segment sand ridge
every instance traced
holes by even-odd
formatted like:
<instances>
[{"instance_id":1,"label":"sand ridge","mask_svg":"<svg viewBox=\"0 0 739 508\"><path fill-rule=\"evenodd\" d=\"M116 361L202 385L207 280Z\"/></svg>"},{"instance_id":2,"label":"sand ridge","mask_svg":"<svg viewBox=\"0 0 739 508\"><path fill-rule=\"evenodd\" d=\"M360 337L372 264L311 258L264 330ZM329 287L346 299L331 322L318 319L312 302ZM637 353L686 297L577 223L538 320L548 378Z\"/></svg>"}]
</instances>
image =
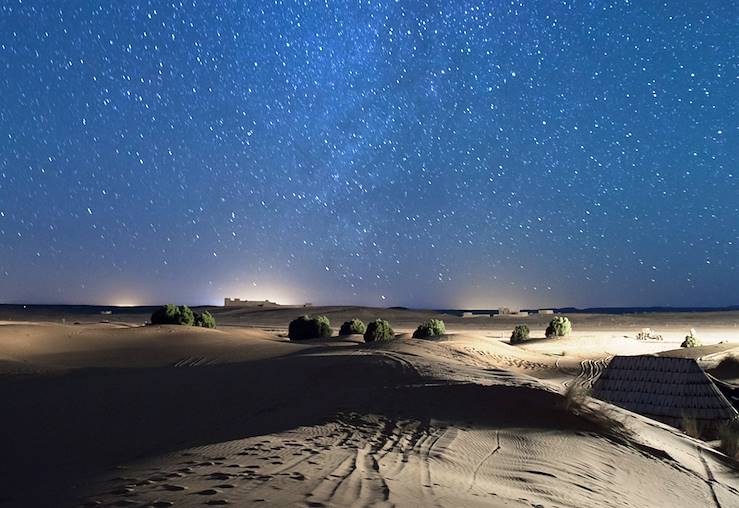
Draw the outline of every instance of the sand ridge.
<instances>
[{"instance_id":1,"label":"sand ridge","mask_svg":"<svg viewBox=\"0 0 739 508\"><path fill-rule=\"evenodd\" d=\"M739 480L731 462L704 444L666 426L593 399L579 413L568 409L563 393L567 383L593 380L613 352L650 350L658 346L624 338L623 330L579 329L576 337L511 346L503 331L449 327L447 336L433 341L411 340L403 329L395 342L367 345L357 336L290 343L278 328L229 325L214 331L167 326L143 327L130 323L93 323L74 325L12 322L0 325L0 368L17 368L0 379L0 396L10 417L3 420L0 506L70 506L201 506L208 504L302 506L733 506L739 499ZM611 428L593 415L605 414L618 424ZM589 341L577 354L577 340Z\"/></svg>"}]
</instances>

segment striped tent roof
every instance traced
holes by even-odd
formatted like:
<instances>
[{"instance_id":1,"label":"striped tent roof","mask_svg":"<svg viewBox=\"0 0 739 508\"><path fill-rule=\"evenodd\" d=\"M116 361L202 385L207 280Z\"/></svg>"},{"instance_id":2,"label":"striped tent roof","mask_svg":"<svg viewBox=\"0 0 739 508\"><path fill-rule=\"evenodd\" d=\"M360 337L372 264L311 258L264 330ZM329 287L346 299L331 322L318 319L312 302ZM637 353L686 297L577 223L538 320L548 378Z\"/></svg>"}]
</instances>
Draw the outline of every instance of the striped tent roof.
<instances>
[{"instance_id":1,"label":"striped tent roof","mask_svg":"<svg viewBox=\"0 0 739 508\"><path fill-rule=\"evenodd\" d=\"M700 420L719 421L737 417L737 411L692 358L677 358L643 355L639 356L615 356L593 386L593 396L634 412L661 420L672 421L690 417Z\"/></svg>"}]
</instances>

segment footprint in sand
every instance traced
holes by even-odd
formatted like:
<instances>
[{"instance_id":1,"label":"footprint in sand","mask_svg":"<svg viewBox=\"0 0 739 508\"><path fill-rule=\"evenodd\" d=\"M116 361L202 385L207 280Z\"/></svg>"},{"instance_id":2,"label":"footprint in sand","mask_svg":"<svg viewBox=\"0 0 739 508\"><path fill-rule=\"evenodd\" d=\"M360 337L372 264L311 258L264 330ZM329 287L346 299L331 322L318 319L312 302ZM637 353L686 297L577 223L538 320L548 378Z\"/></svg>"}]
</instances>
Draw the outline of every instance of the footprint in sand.
<instances>
[{"instance_id":1,"label":"footprint in sand","mask_svg":"<svg viewBox=\"0 0 739 508\"><path fill-rule=\"evenodd\" d=\"M173 492L187 490L186 486L177 485L173 484L166 484L161 487L165 490Z\"/></svg>"},{"instance_id":2,"label":"footprint in sand","mask_svg":"<svg viewBox=\"0 0 739 508\"><path fill-rule=\"evenodd\" d=\"M205 504L210 505L225 505L230 504L228 500L224 499L220 499L216 500L210 500Z\"/></svg>"},{"instance_id":3,"label":"footprint in sand","mask_svg":"<svg viewBox=\"0 0 739 508\"><path fill-rule=\"evenodd\" d=\"M134 492L134 489L129 487L123 487L112 490L110 493L114 495L126 495L131 493Z\"/></svg>"},{"instance_id":4,"label":"footprint in sand","mask_svg":"<svg viewBox=\"0 0 739 508\"><path fill-rule=\"evenodd\" d=\"M235 485L231 484L219 484L221 485L217 485L216 488L228 489L235 488Z\"/></svg>"},{"instance_id":5,"label":"footprint in sand","mask_svg":"<svg viewBox=\"0 0 739 508\"><path fill-rule=\"evenodd\" d=\"M204 490L196 492L194 493L198 495L207 496L214 495L219 493L220 492L214 489L204 489Z\"/></svg>"},{"instance_id":6,"label":"footprint in sand","mask_svg":"<svg viewBox=\"0 0 739 508\"><path fill-rule=\"evenodd\" d=\"M229 479L233 476L231 475L226 473L220 472L214 472L209 475L209 479L214 480L225 480Z\"/></svg>"}]
</instances>

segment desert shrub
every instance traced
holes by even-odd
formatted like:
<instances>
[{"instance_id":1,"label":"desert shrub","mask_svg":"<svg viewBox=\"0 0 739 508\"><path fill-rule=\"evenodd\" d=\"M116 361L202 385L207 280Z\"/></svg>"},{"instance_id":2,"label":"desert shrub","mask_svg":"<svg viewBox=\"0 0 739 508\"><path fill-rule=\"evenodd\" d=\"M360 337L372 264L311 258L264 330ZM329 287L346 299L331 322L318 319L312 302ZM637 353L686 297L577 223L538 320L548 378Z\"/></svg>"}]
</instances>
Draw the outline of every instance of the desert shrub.
<instances>
[{"instance_id":1,"label":"desert shrub","mask_svg":"<svg viewBox=\"0 0 739 508\"><path fill-rule=\"evenodd\" d=\"M340 328L339 335L365 334L366 329L366 325L360 319L354 318L353 320L347 321L342 324Z\"/></svg>"},{"instance_id":2,"label":"desert shrub","mask_svg":"<svg viewBox=\"0 0 739 508\"><path fill-rule=\"evenodd\" d=\"M386 320L378 319L368 324L364 336L364 342L385 341L392 340L394 337L394 332L389 323Z\"/></svg>"},{"instance_id":3,"label":"desert shrub","mask_svg":"<svg viewBox=\"0 0 739 508\"><path fill-rule=\"evenodd\" d=\"M195 326L207 328L216 328L216 323L215 319L210 312L204 311L201 313L195 314L194 322Z\"/></svg>"},{"instance_id":4,"label":"desert shrub","mask_svg":"<svg viewBox=\"0 0 739 508\"><path fill-rule=\"evenodd\" d=\"M693 416L683 415L681 425L683 432L687 435L694 438L701 438L701 431L700 426L697 419Z\"/></svg>"},{"instance_id":5,"label":"desert shrub","mask_svg":"<svg viewBox=\"0 0 739 508\"><path fill-rule=\"evenodd\" d=\"M719 429L720 449L723 453L732 458L739 458L739 420L735 419L722 425Z\"/></svg>"},{"instance_id":6,"label":"desert shrub","mask_svg":"<svg viewBox=\"0 0 739 508\"><path fill-rule=\"evenodd\" d=\"M567 386L562 399L563 408L569 413L584 419L593 425L602 433L616 437L621 440L629 436L629 432L624 423L623 418L614 407L606 403L591 400L591 387L573 379Z\"/></svg>"},{"instance_id":7,"label":"desert shrub","mask_svg":"<svg viewBox=\"0 0 739 508\"><path fill-rule=\"evenodd\" d=\"M528 340L530 333L529 327L525 324L520 324L515 326L510 339L510 344L516 344L524 342L526 340Z\"/></svg>"},{"instance_id":8,"label":"desert shrub","mask_svg":"<svg viewBox=\"0 0 739 508\"><path fill-rule=\"evenodd\" d=\"M168 304L159 308L153 312L150 321L152 325L163 324L171 324L191 326L195 321L194 315L191 309L187 306L179 306L172 304Z\"/></svg>"},{"instance_id":9,"label":"desert shrub","mask_svg":"<svg viewBox=\"0 0 739 508\"><path fill-rule=\"evenodd\" d=\"M413 335L413 338L425 338L434 337L446 334L445 324L443 320L435 319L431 319L418 326L416 330Z\"/></svg>"},{"instance_id":10,"label":"desert shrub","mask_svg":"<svg viewBox=\"0 0 739 508\"><path fill-rule=\"evenodd\" d=\"M565 409L570 410L576 407L583 407L587 404L587 399L591 394L591 388L576 379L572 379L566 387L564 395L564 401Z\"/></svg>"},{"instance_id":11,"label":"desert shrub","mask_svg":"<svg viewBox=\"0 0 739 508\"><path fill-rule=\"evenodd\" d=\"M701 341L699 339L695 330L691 328L690 332L685 338L685 340L681 343L681 347L687 348L698 347L702 345Z\"/></svg>"},{"instance_id":12,"label":"desert shrub","mask_svg":"<svg viewBox=\"0 0 739 508\"><path fill-rule=\"evenodd\" d=\"M301 340L330 337L332 333L329 319L325 316L320 316L312 317L305 315L294 320L289 324L288 337L292 340Z\"/></svg>"},{"instance_id":13,"label":"desert shrub","mask_svg":"<svg viewBox=\"0 0 739 508\"><path fill-rule=\"evenodd\" d=\"M195 316L192 310L187 306L180 306L180 313L181 319L179 324L187 326L192 326L195 322Z\"/></svg>"},{"instance_id":14,"label":"desert shrub","mask_svg":"<svg viewBox=\"0 0 739 508\"><path fill-rule=\"evenodd\" d=\"M317 316L313 318L318 322L320 337L332 337L333 331L331 327L329 318L326 316Z\"/></svg>"},{"instance_id":15,"label":"desert shrub","mask_svg":"<svg viewBox=\"0 0 739 508\"><path fill-rule=\"evenodd\" d=\"M567 317L561 316L557 316L551 320L546 330L545 334L547 338L570 335L569 334L572 330L572 325L570 321Z\"/></svg>"}]
</instances>

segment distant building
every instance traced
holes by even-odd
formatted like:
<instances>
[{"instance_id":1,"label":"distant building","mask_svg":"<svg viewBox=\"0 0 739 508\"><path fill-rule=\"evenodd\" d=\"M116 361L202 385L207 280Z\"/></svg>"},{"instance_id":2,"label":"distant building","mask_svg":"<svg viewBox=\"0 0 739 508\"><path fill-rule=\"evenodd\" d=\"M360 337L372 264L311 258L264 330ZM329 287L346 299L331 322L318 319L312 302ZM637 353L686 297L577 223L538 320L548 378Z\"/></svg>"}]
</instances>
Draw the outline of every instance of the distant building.
<instances>
[{"instance_id":1,"label":"distant building","mask_svg":"<svg viewBox=\"0 0 739 508\"><path fill-rule=\"evenodd\" d=\"M228 298L228 297L224 299L224 307L255 307L274 306L279 305L274 302L268 301L270 300L256 301L242 300L239 298Z\"/></svg>"},{"instance_id":2,"label":"distant building","mask_svg":"<svg viewBox=\"0 0 739 508\"><path fill-rule=\"evenodd\" d=\"M538 310L538 313L544 315L552 315L554 314L554 310L548 309L542 309Z\"/></svg>"},{"instance_id":3,"label":"distant building","mask_svg":"<svg viewBox=\"0 0 739 508\"><path fill-rule=\"evenodd\" d=\"M473 318L486 317L490 317L490 313L465 311L461 313L461 317L464 318Z\"/></svg>"}]
</instances>

